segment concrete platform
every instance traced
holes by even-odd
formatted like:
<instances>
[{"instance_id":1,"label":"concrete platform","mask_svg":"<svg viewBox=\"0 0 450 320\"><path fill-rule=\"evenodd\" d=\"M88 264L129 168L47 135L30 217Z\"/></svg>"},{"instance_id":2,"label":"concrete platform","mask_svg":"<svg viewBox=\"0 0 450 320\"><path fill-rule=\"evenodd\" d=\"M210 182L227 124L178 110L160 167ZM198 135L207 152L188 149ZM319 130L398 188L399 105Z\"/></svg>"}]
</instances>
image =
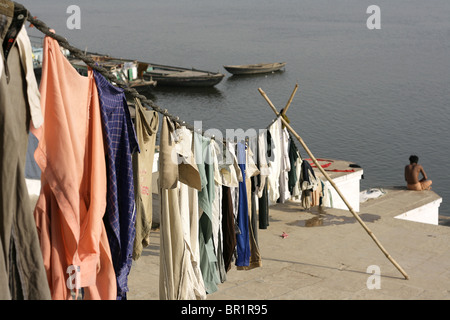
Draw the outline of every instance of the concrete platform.
<instances>
[{"instance_id":1,"label":"concrete platform","mask_svg":"<svg viewBox=\"0 0 450 320\"><path fill-rule=\"evenodd\" d=\"M450 299L450 227L427 224L394 218L404 212L408 205L417 201L418 196L431 199L437 196L431 191L427 193L401 192L396 195L394 187L392 194L394 198L402 193L402 203L387 197L381 200L370 200L361 204L359 215L375 235L388 252L406 272L411 280L405 280L403 276L385 256L348 210L315 208L308 211L302 209L299 203L290 202L273 206L270 211L270 224L267 230L258 230L258 238L262 259L262 267L247 271L239 271L234 268L227 273L227 281L219 285L219 291L208 296L208 300L288 300L309 299L314 300L325 299L341 300L352 299L356 300L405 299ZM158 300L159 266L159 231L153 231L151 238L152 244L145 249L140 260L134 262L129 278L129 300ZM283 232L289 235L285 238L281 237Z\"/></svg>"}]
</instances>

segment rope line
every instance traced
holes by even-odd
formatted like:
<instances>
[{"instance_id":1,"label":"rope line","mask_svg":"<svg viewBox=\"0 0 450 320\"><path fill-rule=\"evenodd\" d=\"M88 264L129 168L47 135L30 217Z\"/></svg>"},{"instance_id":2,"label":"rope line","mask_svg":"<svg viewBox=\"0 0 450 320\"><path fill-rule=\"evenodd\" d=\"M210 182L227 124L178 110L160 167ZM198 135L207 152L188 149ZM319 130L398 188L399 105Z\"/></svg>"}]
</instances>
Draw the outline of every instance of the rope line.
<instances>
[{"instance_id":1,"label":"rope line","mask_svg":"<svg viewBox=\"0 0 450 320\"><path fill-rule=\"evenodd\" d=\"M64 48L70 51L73 56L83 61L87 65L101 74L110 81L114 83L134 98L139 99L144 106L148 106L155 111L167 117L172 121L184 126L195 133L195 130L193 126L184 121L180 120L180 118L169 113L167 109L163 109L145 96L137 92L137 90L128 86L125 82L116 78L110 71L103 67L98 65L92 57L87 55L81 50L71 45L66 38L51 31L49 27L42 21L32 16L27 9L28 15L27 20L42 33L54 39Z\"/></svg>"}]
</instances>

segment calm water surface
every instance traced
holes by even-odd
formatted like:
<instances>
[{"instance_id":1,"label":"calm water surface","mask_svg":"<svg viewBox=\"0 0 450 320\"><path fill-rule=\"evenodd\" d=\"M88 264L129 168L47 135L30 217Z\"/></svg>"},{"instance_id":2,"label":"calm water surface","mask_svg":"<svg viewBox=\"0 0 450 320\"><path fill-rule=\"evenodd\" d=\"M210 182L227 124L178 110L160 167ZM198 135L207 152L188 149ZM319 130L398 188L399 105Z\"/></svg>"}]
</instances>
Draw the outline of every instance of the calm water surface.
<instances>
[{"instance_id":1,"label":"calm water surface","mask_svg":"<svg viewBox=\"0 0 450 320\"><path fill-rule=\"evenodd\" d=\"M203 129L250 128L265 128L275 116L257 89L261 87L280 110L286 104L296 83L300 87L288 112L292 126L302 137L316 157L326 157L356 162L364 168L364 178L361 182L361 188L404 185L403 170L410 154L417 154L433 182L433 189L443 197L440 213L450 216L450 170L448 166L450 139L449 129L450 117L450 2L443 0L422 1L406 0L366 2L358 0L327 1L323 0L280 0L274 1L258 0L207 0L63 1L50 0L46 1L21 1L29 10L80 49L163 64L219 71L227 75L221 83L212 89L180 90L156 88L151 96L157 104L188 122L203 120ZM284 72L243 78L232 77L223 69L222 65L285 61L287 66ZM376 3L381 9L381 30L370 30L366 27L367 7ZM74 3L81 8L81 30L69 30L65 24L69 16L65 10ZM308 155L301 149L303 157Z\"/></svg>"}]
</instances>

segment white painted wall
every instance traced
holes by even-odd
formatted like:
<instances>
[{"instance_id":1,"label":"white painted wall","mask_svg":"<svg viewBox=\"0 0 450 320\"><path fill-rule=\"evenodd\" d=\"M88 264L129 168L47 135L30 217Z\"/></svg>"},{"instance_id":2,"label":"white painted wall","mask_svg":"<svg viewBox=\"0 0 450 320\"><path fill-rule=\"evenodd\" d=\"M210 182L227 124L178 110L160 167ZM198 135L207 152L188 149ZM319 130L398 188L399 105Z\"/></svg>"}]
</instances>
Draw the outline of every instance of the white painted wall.
<instances>
[{"instance_id":1,"label":"white painted wall","mask_svg":"<svg viewBox=\"0 0 450 320\"><path fill-rule=\"evenodd\" d=\"M364 172L361 170L359 171L350 173L334 179L333 180L339 190L355 212L359 212L360 208L360 181ZM347 206L337 192L331 185L327 180L326 183L330 189L332 197L332 208L347 210L349 210Z\"/></svg>"},{"instance_id":2,"label":"white painted wall","mask_svg":"<svg viewBox=\"0 0 450 320\"><path fill-rule=\"evenodd\" d=\"M435 225L439 225L439 207L442 202L442 198L431 202L415 209L406 212L402 214L395 217L395 218L400 219L417 222Z\"/></svg>"}]
</instances>

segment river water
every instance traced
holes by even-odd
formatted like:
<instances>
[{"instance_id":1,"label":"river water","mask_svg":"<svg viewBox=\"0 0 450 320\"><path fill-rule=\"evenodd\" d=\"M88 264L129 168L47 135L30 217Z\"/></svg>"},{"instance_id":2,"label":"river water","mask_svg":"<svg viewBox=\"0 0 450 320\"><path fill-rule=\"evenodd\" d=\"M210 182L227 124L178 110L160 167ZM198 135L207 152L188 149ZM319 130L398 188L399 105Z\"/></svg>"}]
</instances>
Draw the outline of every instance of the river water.
<instances>
[{"instance_id":1,"label":"river water","mask_svg":"<svg viewBox=\"0 0 450 320\"><path fill-rule=\"evenodd\" d=\"M195 68L221 72L227 75L214 89L177 89L155 88L151 97L158 105L190 123L201 120L203 128L232 129L266 128L275 116L257 89L262 88L279 110L285 106L297 82L299 88L287 114L293 127L300 135L316 157L339 159L355 162L365 169L360 189L404 185L403 170L411 154L417 154L428 175L433 181L433 190L444 198L439 213L450 216L450 189L449 147L450 143L450 2L446 0L421 1L417 0L378 0L372 3L357 0L326 1L322 0L258 0L215 0L55 1L21 1L35 15L80 49L161 64ZM284 72L250 77L233 77L224 70L222 65L287 61ZM371 14L365 11L373 3L380 8L380 29L370 30L366 23ZM66 21L72 16L66 10L71 4L80 7L80 29L70 30ZM40 35L36 30L30 29L30 35ZM307 157L306 152L300 149L303 157Z\"/></svg>"}]
</instances>

